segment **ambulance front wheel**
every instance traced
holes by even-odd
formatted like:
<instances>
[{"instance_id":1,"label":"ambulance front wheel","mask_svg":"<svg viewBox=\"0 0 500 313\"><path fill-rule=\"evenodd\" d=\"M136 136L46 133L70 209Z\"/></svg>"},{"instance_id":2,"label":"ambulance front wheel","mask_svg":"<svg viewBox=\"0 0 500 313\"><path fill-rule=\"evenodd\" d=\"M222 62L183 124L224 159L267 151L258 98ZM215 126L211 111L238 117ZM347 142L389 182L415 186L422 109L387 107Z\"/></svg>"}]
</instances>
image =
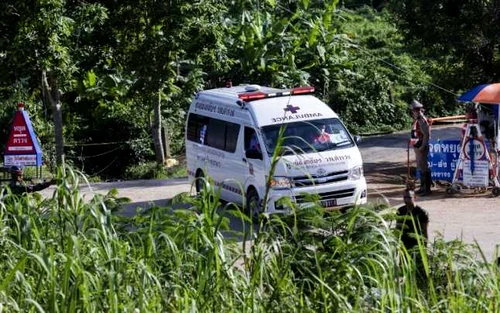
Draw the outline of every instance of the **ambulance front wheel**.
<instances>
[{"instance_id":1,"label":"ambulance front wheel","mask_svg":"<svg viewBox=\"0 0 500 313\"><path fill-rule=\"evenodd\" d=\"M262 210L262 207L260 199L258 194L255 188L250 188L247 193L246 200L246 212L251 219L255 222L257 222L259 218L259 216Z\"/></svg>"},{"instance_id":2,"label":"ambulance front wheel","mask_svg":"<svg viewBox=\"0 0 500 313\"><path fill-rule=\"evenodd\" d=\"M492 192L493 196L496 197L500 195L500 187L493 187Z\"/></svg>"}]
</instances>

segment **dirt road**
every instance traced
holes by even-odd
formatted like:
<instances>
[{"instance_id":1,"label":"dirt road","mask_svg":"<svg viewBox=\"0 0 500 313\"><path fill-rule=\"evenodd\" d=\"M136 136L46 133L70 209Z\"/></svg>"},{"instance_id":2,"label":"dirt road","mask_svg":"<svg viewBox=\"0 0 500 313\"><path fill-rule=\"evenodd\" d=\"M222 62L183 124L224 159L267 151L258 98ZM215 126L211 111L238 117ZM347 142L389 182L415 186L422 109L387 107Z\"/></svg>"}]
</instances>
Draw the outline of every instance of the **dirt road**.
<instances>
[{"instance_id":1,"label":"dirt road","mask_svg":"<svg viewBox=\"0 0 500 313\"><path fill-rule=\"evenodd\" d=\"M446 240L461 239L465 242L473 244L476 240L487 257L490 261L496 253L496 247L500 245L500 197L494 198L489 190L482 193L474 193L467 191L450 196L446 194L445 186L436 186L431 196L423 197L417 199L418 204L429 212L430 218L429 231L431 238L441 233ZM393 206L403 205L402 193L407 172L407 133L394 134L368 138L359 144L365 167L365 173L369 188L369 201L387 201ZM433 139L448 140L452 139L459 140L461 132L460 126L434 127L432 135ZM410 164L415 164L413 151L410 151Z\"/></svg>"},{"instance_id":2,"label":"dirt road","mask_svg":"<svg viewBox=\"0 0 500 313\"><path fill-rule=\"evenodd\" d=\"M431 238L438 233L442 234L446 240L461 238L468 243L478 242L489 260L494 256L496 246L500 244L500 197L496 198L492 197L491 192L476 194L462 193L451 196L446 196L444 187L437 186L434 190L432 195L417 200L419 204L429 212L431 222L429 227ZM404 177L407 172L407 132L388 135L364 138L360 145L360 149L363 157L369 189L369 201L386 201L392 206L398 206L402 204L402 192L404 188ZM94 184L91 191L87 188L82 188L83 193L91 194L95 192L103 193L112 188L117 188L120 195L131 199L132 203L125 208L124 214L133 215L136 207L146 207L153 204L162 205L178 193L190 191L190 186L186 183L186 179L173 179L171 180L152 180ZM456 126L433 128L433 139L458 139L460 135L460 128ZM51 194L51 188L42 192L47 196ZM414 164L414 156L410 150L411 163Z\"/></svg>"}]
</instances>

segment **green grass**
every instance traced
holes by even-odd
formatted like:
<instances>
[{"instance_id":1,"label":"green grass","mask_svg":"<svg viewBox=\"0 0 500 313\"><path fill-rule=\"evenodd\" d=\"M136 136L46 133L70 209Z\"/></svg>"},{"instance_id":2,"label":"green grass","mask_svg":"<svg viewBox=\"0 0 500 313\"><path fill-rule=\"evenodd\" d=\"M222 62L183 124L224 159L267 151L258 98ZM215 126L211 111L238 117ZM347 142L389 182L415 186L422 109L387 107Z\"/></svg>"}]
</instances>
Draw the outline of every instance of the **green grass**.
<instances>
[{"instance_id":1,"label":"green grass","mask_svg":"<svg viewBox=\"0 0 500 313\"><path fill-rule=\"evenodd\" d=\"M182 202L187 209L173 209L169 207L154 207L128 218L115 214L128 199L120 198L116 190L85 201L77 186L88 179L66 168L66 175L58 174L62 179L51 199L43 199L37 194L17 196L2 191L0 206L0 311L13 312L499 312L500 274L498 266L478 257L479 249L458 241L446 242L440 237L427 246L421 240L417 251L406 251L400 243L398 232L393 229L393 215L387 207L368 206L351 209L346 212L326 211L318 205L299 210L291 201L292 213L288 215L259 215L259 225L255 225L232 204L221 204L220 193L213 188L206 188L197 196L181 194L172 199L171 206ZM240 234L230 230L228 215L252 228ZM279 156L277 151L273 157L270 177ZM136 172L143 173L152 168L145 165Z\"/></svg>"},{"instance_id":2,"label":"green grass","mask_svg":"<svg viewBox=\"0 0 500 313\"><path fill-rule=\"evenodd\" d=\"M391 227L391 216L380 213L381 208L369 207L352 209L343 214L338 212L326 212L319 207L296 211L295 215L262 217L259 230L245 235L253 243L243 248L234 235L222 236L228 229L228 213L249 221L229 204L220 209L219 194L206 192L197 197L181 194L173 200L189 204L189 209L178 210L156 207L128 219L115 213L126 199L119 199L116 190L105 196L97 195L90 201L84 201L77 187L84 178L68 170L63 182L58 186L53 198L43 199L32 194L21 197L3 193L0 212L0 310L8 312L201 312L499 312L500 284L499 267L476 258L477 248L458 241L446 242L440 238L421 249L427 275L426 280L418 279L412 255L400 246L397 233Z\"/></svg>"},{"instance_id":3,"label":"green grass","mask_svg":"<svg viewBox=\"0 0 500 313\"><path fill-rule=\"evenodd\" d=\"M159 165L155 162L149 162L140 164L130 167L125 170L124 178L129 180L144 179L161 179L176 178L187 177L187 170L185 162L179 162L179 164L168 168L164 166Z\"/></svg>"}]
</instances>

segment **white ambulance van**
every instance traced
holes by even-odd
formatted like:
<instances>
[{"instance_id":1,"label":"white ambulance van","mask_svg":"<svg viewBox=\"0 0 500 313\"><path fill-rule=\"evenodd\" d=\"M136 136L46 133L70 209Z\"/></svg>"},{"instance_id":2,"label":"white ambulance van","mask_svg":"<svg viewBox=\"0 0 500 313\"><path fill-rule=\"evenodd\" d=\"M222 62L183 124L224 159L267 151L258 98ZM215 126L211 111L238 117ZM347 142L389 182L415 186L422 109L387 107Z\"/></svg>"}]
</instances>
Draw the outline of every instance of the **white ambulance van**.
<instances>
[{"instance_id":1,"label":"white ambulance van","mask_svg":"<svg viewBox=\"0 0 500 313\"><path fill-rule=\"evenodd\" d=\"M247 85L201 91L194 97L188 113L186 129L186 160L189 179L198 192L205 186L203 177L210 177L214 188L220 188L221 196L224 200L244 205L255 218L264 208L267 213L285 212L289 209L282 204L281 198L288 197L300 206L310 204L312 195L325 207L347 207L367 203L367 186L363 171L363 162L356 142L337 115L329 106L312 95L314 87L301 87L285 90L253 85ZM270 173L278 138L283 140L274 171Z\"/></svg>"}]
</instances>

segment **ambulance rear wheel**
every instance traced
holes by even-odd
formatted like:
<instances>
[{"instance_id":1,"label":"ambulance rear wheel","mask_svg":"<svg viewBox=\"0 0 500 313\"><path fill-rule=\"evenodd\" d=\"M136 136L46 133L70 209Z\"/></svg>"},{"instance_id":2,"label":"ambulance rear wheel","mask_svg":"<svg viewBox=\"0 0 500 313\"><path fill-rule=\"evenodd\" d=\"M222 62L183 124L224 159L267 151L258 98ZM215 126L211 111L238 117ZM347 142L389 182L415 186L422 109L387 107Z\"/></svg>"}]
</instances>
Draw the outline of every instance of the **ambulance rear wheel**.
<instances>
[{"instance_id":1,"label":"ambulance rear wheel","mask_svg":"<svg viewBox=\"0 0 500 313\"><path fill-rule=\"evenodd\" d=\"M257 192L254 188L250 188L247 193L246 200L246 213L254 222L258 222L259 216L262 210L261 203L259 196Z\"/></svg>"},{"instance_id":2,"label":"ambulance rear wheel","mask_svg":"<svg viewBox=\"0 0 500 313\"><path fill-rule=\"evenodd\" d=\"M206 184L207 182L204 175L203 171L199 170L196 175L195 182L196 193L199 194L200 194L202 190L206 188Z\"/></svg>"},{"instance_id":3,"label":"ambulance rear wheel","mask_svg":"<svg viewBox=\"0 0 500 313\"><path fill-rule=\"evenodd\" d=\"M494 187L492 190L493 197L494 196L496 197L500 195L500 187Z\"/></svg>"}]
</instances>

